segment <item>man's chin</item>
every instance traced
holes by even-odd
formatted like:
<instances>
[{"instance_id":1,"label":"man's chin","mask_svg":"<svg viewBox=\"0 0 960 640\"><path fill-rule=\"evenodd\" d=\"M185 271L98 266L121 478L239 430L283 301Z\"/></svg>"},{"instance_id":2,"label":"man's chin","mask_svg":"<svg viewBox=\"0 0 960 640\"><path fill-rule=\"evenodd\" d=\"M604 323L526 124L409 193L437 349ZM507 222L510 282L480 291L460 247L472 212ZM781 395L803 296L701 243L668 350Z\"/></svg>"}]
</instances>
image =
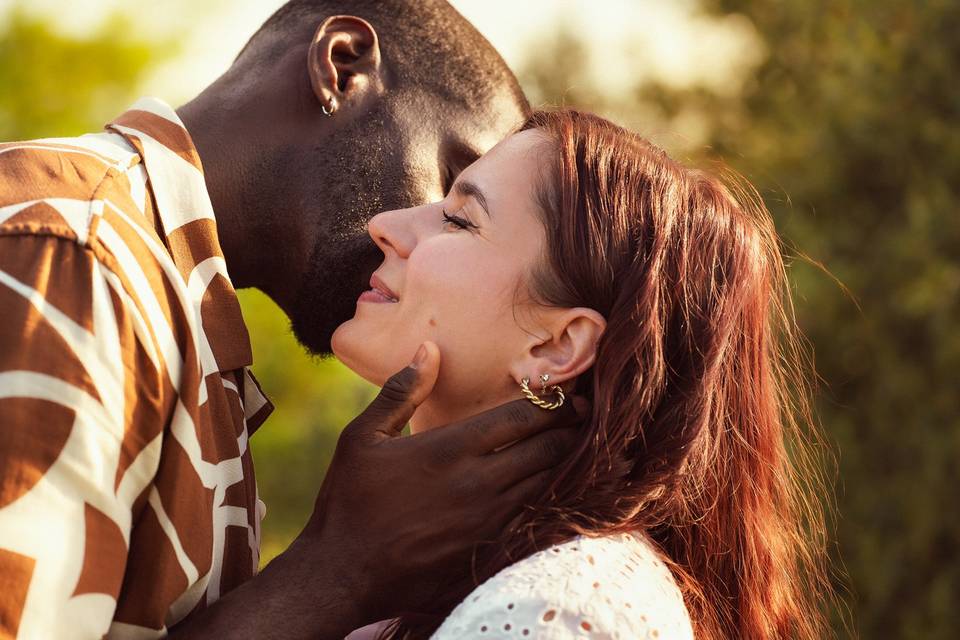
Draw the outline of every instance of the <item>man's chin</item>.
<instances>
[{"instance_id":1,"label":"man's chin","mask_svg":"<svg viewBox=\"0 0 960 640\"><path fill-rule=\"evenodd\" d=\"M328 259L321 261L322 254L318 255L312 263L306 283L299 295L290 314L290 326L298 342L311 354L319 356L331 356L330 338L341 324L352 318L357 309L357 298L369 280L374 267L363 268L355 265L372 261L361 253L356 252L348 258L339 260Z\"/></svg>"},{"instance_id":2,"label":"man's chin","mask_svg":"<svg viewBox=\"0 0 960 640\"><path fill-rule=\"evenodd\" d=\"M291 322L291 329L298 343L311 355L324 357L332 355L329 337L322 334L322 332L316 331L311 327L307 328L296 322Z\"/></svg>"},{"instance_id":3,"label":"man's chin","mask_svg":"<svg viewBox=\"0 0 960 640\"><path fill-rule=\"evenodd\" d=\"M294 313L290 315L291 329L296 339L310 354L323 357L332 355L331 340L333 333L340 324L343 317L349 318L354 309L344 310L336 309L336 303L330 300L325 303L313 301L305 297Z\"/></svg>"},{"instance_id":4,"label":"man's chin","mask_svg":"<svg viewBox=\"0 0 960 640\"><path fill-rule=\"evenodd\" d=\"M320 249L316 250L302 288L289 315L294 336L311 354L321 356L331 355L331 339L338 326L352 317L356 310L357 298L367 285L370 276L382 256L376 246L368 241L372 248L362 244L349 251L341 251L335 255L323 253Z\"/></svg>"}]
</instances>

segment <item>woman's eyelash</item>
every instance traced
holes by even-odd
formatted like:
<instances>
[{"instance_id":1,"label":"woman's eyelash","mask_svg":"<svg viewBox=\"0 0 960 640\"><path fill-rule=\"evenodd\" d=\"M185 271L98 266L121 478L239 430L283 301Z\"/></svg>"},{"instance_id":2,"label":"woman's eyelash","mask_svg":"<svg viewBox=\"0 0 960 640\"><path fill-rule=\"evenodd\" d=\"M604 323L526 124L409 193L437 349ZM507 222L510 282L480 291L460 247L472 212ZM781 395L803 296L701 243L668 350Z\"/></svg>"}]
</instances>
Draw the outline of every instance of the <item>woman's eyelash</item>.
<instances>
[{"instance_id":1,"label":"woman's eyelash","mask_svg":"<svg viewBox=\"0 0 960 640\"><path fill-rule=\"evenodd\" d=\"M479 228L475 224L459 216L447 214L446 210L442 210L444 223L451 224L461 229L467 230Z\"/></svg>"}]
</instances>

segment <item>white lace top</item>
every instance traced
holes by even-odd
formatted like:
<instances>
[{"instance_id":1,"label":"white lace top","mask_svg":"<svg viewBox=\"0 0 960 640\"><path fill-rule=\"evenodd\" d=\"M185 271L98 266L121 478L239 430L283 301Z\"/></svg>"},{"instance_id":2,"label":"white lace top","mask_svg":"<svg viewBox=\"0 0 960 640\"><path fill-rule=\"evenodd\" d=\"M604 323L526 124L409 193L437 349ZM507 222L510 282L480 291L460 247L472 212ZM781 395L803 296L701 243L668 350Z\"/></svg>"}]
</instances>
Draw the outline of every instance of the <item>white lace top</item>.
<instances>
[{"instance_id":1,"label":"white lace top","mask_svg":"<svg viewBox=\"0 0 960 640\"><path fill-rule=\"evenodd\" d=\"M643 535L624 534L601 538L580 537L537 553L506 568L478 587L452 612L433 636L431 640L455 640L519 638L533 638L553 640L592 639L655 640L693 640L690 620L674 578Z\"/></svg>"}]
</instances>

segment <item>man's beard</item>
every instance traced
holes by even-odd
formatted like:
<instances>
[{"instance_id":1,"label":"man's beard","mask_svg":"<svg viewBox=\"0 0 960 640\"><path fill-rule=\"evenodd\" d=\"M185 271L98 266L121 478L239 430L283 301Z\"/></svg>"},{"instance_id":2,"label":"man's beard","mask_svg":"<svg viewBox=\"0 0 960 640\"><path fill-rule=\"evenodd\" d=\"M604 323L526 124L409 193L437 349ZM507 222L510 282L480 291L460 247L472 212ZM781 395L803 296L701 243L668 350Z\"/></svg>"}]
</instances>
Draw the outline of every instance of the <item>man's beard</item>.
<instances>
[{"instance_id":1,"label":"man's beard","mask_svg":"<svg viewBox=\"0 0 960 640\"><path fill-rule=\"evenodd\" d=\"M388 115L391 102L385 101L364 117L337 134L341 147L334 141L321 158L321 165L303 167L293 175L319 175L327 177L312 201L328 203L334 209L326 211L327 231L319 234L311 255L308 267L290 316L292 329L299 342L315 355L327 355L331 351L330 340L336 328L354 315L359 294L369 288L369 276L383 261L383 254L367 233L367 221L381 211L406 207L422 200L411 194L409 180L394 159L399 157L395 133Z\"/></svg>"},{"instance_id":2,"label":"man's beard","mask_svg":"<svg viewBox=\"0 0 960 640\"><path fill-rule=\"evenodd\" d=\"M299 342L313 355L329 355L331 351L330 341L333 333L339 325L353 317L357 299L362 291L369 289L369 276L383 260L383 254L367 235L326 243L319 242L314 247L306 276L290 316L292 331Z\"/></svg>"}]
</instances>

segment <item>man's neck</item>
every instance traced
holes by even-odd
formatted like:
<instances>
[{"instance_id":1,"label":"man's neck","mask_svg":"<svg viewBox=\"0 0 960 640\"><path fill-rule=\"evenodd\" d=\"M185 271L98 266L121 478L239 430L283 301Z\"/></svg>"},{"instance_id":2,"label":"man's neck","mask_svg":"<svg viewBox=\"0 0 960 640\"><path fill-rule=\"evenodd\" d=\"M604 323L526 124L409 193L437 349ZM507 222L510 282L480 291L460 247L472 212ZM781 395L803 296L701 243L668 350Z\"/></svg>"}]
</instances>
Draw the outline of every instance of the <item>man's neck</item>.
<instances>
[{"instance_id":1,"label":"man's neck","mask_svg":"<svg viewBox=\"0 0 960 640\"><path fill-rule=\"evenodd\" d=\"M237 90L226 75L193 100L176 110L195 143L204 170L205 180L216 218L219 241L233 285L237 289L251 287L260 289L289 314L294 307L302 273L306 270L308 257L302 246L304 239L300 220L284 219L282 210L275 211L275 203L264 201L269 197L255 180L263 173L263 162L270 157L271 150L258 147L256 141L263 138L259 128L269 120L270 107L257 103L259 97L246 95L241 99L255 104L237 104Z\"/></svg>"},{"instance_id":2,"label":"man's neck","mask_svg":"<svg viewBox=\"0 0 960 640\"><path fill-rule=\"evenodd\" d=\"M234 205L241 185L235 177L243 172L237 168L238 154L233 154L228 147L231 138L222 131L224 124L224 114L207 98L205 93L177 109L177 113L183 122L195 145L203 167L205 180L216 218L219 243L225 259L231 279L236 289L257 285L250 276L255 272L255 266L247 263L258 253L253 251L244 251L244 221L239 214L239 208Z\"/></svg>"}]
</instances>

